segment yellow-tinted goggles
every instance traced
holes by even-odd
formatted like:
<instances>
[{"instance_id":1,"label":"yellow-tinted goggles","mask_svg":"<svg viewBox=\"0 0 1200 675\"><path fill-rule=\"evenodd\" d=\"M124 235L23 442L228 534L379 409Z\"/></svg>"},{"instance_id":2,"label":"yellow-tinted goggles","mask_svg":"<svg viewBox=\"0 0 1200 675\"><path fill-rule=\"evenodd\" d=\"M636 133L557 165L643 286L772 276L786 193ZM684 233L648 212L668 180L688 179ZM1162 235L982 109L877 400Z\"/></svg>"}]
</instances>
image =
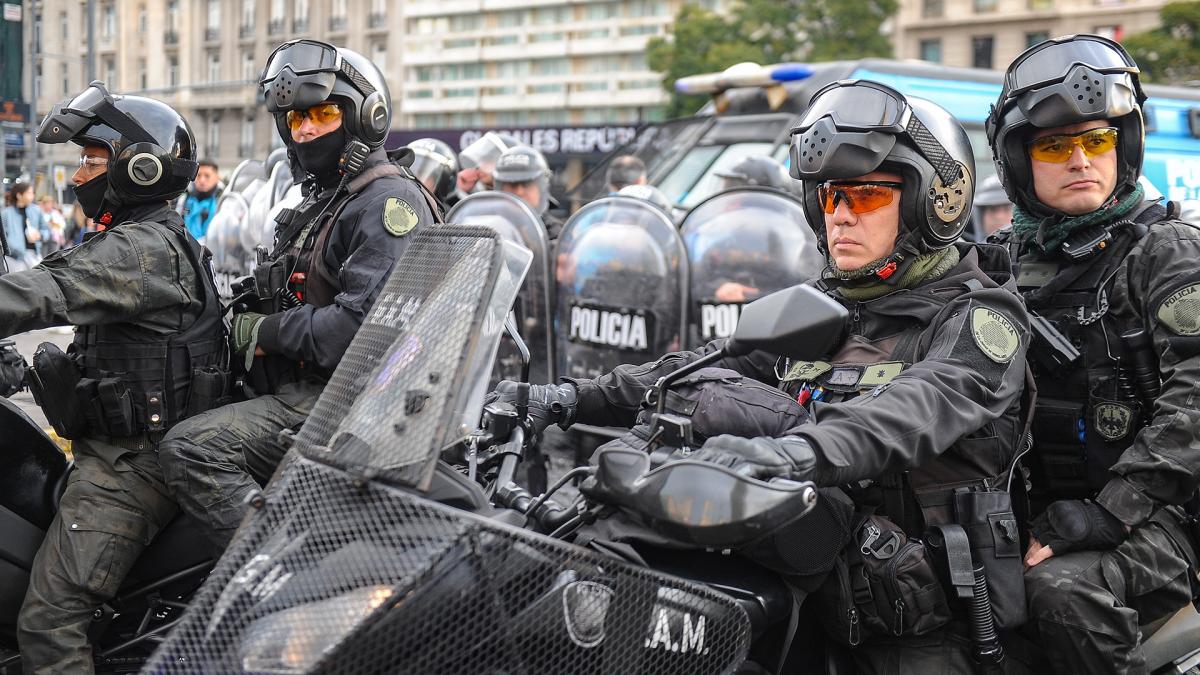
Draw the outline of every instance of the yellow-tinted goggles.
<instances>
[{"instance_id":1,"label":"yellow-tinted goggles","mask_svg":"<svg viewBox=\"0 0 1200 675\"><path fill-rule=\"evenodd\" d=\"M289 128L294 131L301 127L305 118L309 118L315 125L322 125L331 123L341 118L342 114L340 106L330 103L326 103L313 106L304 111L294 110L289 110L286 115L286 120Z\"/></svg>"},{"instance_id":2,"label":"yellow-tinted goggles","mask_svg":"<svg viewBox=\"0 0 1200 675\"><path fill-rule=\"evenodd\" d=\"M1094 157L1112 150L1116 147L1118 138L1118 129L1114 127L1102 127L1074 134L1055 135L1038 138L1027 143L1031 159L1052 163L1063 163L1068 161L1073 154L1075 146L1079 146L1087 157Z\"/></svg>"}]
</instances>

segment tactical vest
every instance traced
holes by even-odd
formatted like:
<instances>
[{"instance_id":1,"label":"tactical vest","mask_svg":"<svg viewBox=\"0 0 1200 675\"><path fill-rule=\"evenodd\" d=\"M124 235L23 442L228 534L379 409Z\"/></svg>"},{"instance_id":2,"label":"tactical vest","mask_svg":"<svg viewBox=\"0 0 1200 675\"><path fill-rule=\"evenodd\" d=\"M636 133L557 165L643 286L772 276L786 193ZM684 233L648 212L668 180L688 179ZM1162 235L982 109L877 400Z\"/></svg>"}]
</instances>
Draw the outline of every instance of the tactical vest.
<instances>
[{"instance_id":1,"label":"tactical vest","mask_svg":"<svg viewBox=\"0 0 1200 675\"><path fill-rule=\"evenodd\" d=\"M921 467L881 476L873 481L863 481L847 488L857 505L888 517L912 537L922 537L929 526L949 523L954 521L954 491L961 489L1006 489L1008 474L1017 450L1023 430L1014 405L1007 414L958 440L935 460ZM948 319L944 306L928 323L913 323L896 334L872 341L860 335L851 335L836 353L826 361L788 363L779 386L805 404L810 400L834 403L881 393L900 374L927 353L935 329ZM966 291L980 289L980 280L970 280L963 286ZM919 286L908 292L922 293Z\"/></svg>"},{"instance_id":2,"label":"tactical vest","mask_svg":"<svg viewBox=\"0 0 1200 675\"><path fill-rule=\"evenodd\" d=\"M1008 231L998 238L1009 247L1020 292L1035 322L1044 318L1079 354L1071 363L1053 363L1047 354L1052 345L1035 335L1029 359L1038 391L1032 427L1035 450L1026 461L1031 473L1032 497L1037 502L1053 499L1080 499L1094 496L1110 479L1109 469L1130 445L1153 411L1143 407L1132 369L1133 349L1120 335L1145 326L1124 324L1108 311L1113 280L1129 253L1137 246L1152 224L1170 216L1169 208L1155 204L1136 214L1133 220L1122 220L1107 226L1112 238L1098 255L1073 264L1065 260L1043 260L1033 252L1020 255L1020 242L1013 241Z\"/></svg>"},{"instance_id":3,"label":"tactical vest","mask_svg":"<svg viewBox=\"0 0 1200 675\"><path fill-rule=\"evenodd\" d=\"M72 349L82 374L75 391L87 416L90 433L116 437L128 437L148 431L160 433L185 417L210 409L224 400L228 384L228 351L219 297L204 250L187 232L179 215L171 210L163 224L182 244L182 250L201 286L201 309L189 326L176 333L161 334L131 323L120 323L77 327Z\"/></svg>"}]
</instances>

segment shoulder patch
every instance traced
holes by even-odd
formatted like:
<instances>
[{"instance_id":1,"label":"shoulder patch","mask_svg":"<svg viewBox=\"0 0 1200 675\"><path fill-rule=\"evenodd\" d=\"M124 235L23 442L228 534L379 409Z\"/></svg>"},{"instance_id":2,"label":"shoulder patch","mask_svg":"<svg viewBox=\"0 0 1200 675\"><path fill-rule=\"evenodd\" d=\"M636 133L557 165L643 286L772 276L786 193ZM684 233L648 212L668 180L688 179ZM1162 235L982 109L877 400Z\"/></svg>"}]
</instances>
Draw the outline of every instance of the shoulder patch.
<instances>
[{"instance_id":1,"label":"shoulder patch","mask_svg":"<svg viewBox=\"0 0 1200 675\"><path fill-rule=\"evenodd\" d=\"M781 380L782 382L795 381L811 381L829 371L832 366L828 363L819 361L815 362L800 361L792 364L785 375Z\"/></svg>"},{"instance_id":2,"label":"shoulder patch","mask_svg":"<svg viewBox=\"0 0 1200 675\"><path fill-rule=\"evenodd\" d=\"M977 307L972 311L970 319L972 336L978 348L989 358L998 363L1005 363L1011 360L1020 346L1020 338L1015 328L1009 319L1000 313L984 307Z\"/></svg>"},{"instance_id":3,"label":"shoulder patch","mask_svg":"<svg viewBox=\"0 0 1200 675\"><path fill-rule=\"evenodd\" d=\"M1186 336L1193 336L1200 335L1200 283L1195 283L1181 288L1165 298L1160 304L1156 312L1156 316L1163 325L1176 334Z\"/></svg>"},{"instance_id":4,"label":"shoulder patch","mask_svg":"<svg viewBox=\"0 0 1200 675\"><path fill-rule=\"evenodd\" d=\"M414 229L419 222L419 218L415 209L406 200L396 197L389 197L385 203L383 214L383 221L386 231L393 236L401 237L406 235Z\"/></svg>"}]
</instances>

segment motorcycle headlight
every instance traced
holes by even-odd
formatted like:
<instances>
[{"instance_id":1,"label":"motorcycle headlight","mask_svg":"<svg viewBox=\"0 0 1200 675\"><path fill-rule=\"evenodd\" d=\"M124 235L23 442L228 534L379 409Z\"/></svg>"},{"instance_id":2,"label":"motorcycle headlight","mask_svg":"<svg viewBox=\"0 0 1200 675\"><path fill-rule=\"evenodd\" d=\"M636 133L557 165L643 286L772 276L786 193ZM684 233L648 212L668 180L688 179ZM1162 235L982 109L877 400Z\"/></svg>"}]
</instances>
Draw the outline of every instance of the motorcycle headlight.
<instances>
[{"instance_id":1,"label":"motorcycle headlight","mask_svg":"<svg viewBox=\"0 0 1200 675\"><path fill-rule=\"evenodd\" d=\"M373 612L393 596L392 587L379 585L358 589L332 598L295 607L259 618L248 626L241 644L242 669L247 672L289 674L307 672Z\"/></svg>"}]
</instances>

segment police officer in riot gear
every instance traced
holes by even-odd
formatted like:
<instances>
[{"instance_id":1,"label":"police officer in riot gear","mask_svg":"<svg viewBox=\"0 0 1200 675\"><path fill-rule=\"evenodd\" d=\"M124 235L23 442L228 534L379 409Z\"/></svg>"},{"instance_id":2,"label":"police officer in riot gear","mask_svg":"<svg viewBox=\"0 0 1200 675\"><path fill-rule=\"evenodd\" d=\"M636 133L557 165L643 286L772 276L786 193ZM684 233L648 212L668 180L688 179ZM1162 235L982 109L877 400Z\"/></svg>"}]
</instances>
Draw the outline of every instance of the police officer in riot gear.
<instances>
[{"instance_id":1,"label":"police officer in riot gear","mask_svg":"<svg viewBox=\"0 0 1200 675\"><path fill-rule=\"evenodd\" d=\"M80 210L107 228L78 246L51 254L33 269L0 276L0 333L6 336L36 328L75 324L74 342L67 354L45 343L33 358L35 373L29 378L36 397L59 434L72 439L75 467L32 568L29 588L18 620L18 640L26 673L90 673L94 666L87 631L95 610L112 598L143 549L178 511L161 477L156 451L164 432L180 420L218 403L225 391L225 336L220 305L207 260L170 203L184 192L197 170L195 140L185 120L169 106L146 97L111 95L99 81L78 95L55 105L38 129L37 141L52 144L71 142L81 146L79 166L72 179Z\"/></svg>"},{"instance_id":2,"label":"police officer in riot gear","mask_svg":"<svg viewBox=\"0 0 1200 675\"><path fill-rule=\"evenodd\" d=\"M280 430L300 427L416 230L433 222L436 203L406 167L389 162L382 147L390 125L391 103L384 76L374 64L355 52L305 38L280 45L269 57L261 82L267 106L293 161L294 176L303 177L304 201L294 210L285 210L278 219L273 251L261 254L253 285L258 300L233 317L232 344L238 362L246 365L257 398L216 409L175 428L162 444L161 460L166 481L182 509L198 521L218 546L226 545L244 514L246 496L267 480L286 451L278 438Z\"/></svg>"},{"instance_id":3,"label":"police officer in riot gear","mask_svg":"<svg viewBox=\"0 0 1200 675\"><path fill-rule=\"evenodd\" d=\"M714 175L723 179L722 185L719 191L724 191L738 187L751 186L759 186L772 188L791 193L793 181L784 165L771 157L765 156L750 156L744 158L728 169L715 171Z\"/></svg>"},{"instance_id":4,"label":"police officer in riot gear","mask_svg":"<svg viewBox=\"0 0 1200 675\"><path fill-rule=\"evenodd\" d=\"M1143 94L1136 64L1119 44L1098 36L1082 35L1053 39L1026 50L1007 69L1003 90L985 126L1004 189L1016 206L1011 230L1002 230L997 239L1009 246L1022 295L1035 321L1030 357L1038 390L1031 457L1034 513L1026 579L1032 620L1056 672L1145 672L1141 629L1183 607L1191 597L1195 554L1188 542L1182 505L1195 495L1200 469L1200 413L1193 393L1200 379L1200 324L1196 320L1200 231L1172 215L1171 209L1145 199L1138 181L1144 152Z\"/></svg>"},{"instance_id":5,"label":"police officer in riot gear","mask_svg":"<svg viewBox=\"0 0 1200 675\"><path fill-rule=\"evenodd\" d=\"M410 168L413 173L437 199L444 208L450 196L454 193L458 168L457 157L448 144L435 138L422 138L409 143L408 147L414 152L414 158Z\"/></svg>"},{"instance_id":6,"label":"police officer in riot gear","mask_svg":"<svg viewBox=\"0 0 1200 675\"><path fill-rule=\"evenodd\" d=\"M513 138L490 131L485 133L461 151L458 156L459 170L456 179L456 191L450 201L452 206L472 193L494 189L493 171L500 155L505 151L518 145Z\"/></svg>"},{"instance_id":7,"label":"police officer in riot gear","mask_svg":"<svg viewBox=\"0 0 1200 675\"><path fill-rule=\"evenodd\" d=\"M550 179L552 174L542 153L532 147L524 146L517 146L504 151L497 160L493 174L496 190L512 194L526 203L541 219L547 230L550 241L557 240L563 225L562 220L549 213L550 199Z\"/></svg>"},{"instance_id":8,"label":"police officer in riot gear","mask_svg":"<svg viewBox=\"0 0 1200 675\"><path fill-rule=\"evenodd\" d=\"M819 587L815 599L833 639L850 647L859 668L868 672L969 672L973 666L962 622L954 620L937 582L924 586L934 595L912 598L886 562L911 538L923 537L927 527L978 517L968 503L961 514L955 505L957 490L1002 495L1023 431L1019 416L1028 334L1027 316L1014 292L1003 250L956 243L970 216L975 161L964 129L946 110L872 82L843 80L818 91L792 137L792 167L803 184L805 210L829 263L816 287L847 308L852 318L845 341L819 362L792 362L761 352L726 358L695 374L699 392L677 391L673 394L698 403L692 410L710 419L693 430L708 441L691 458L716 462L753 476L812 480L823 486L845 486L861 514L855 538L842 554L844 578L863 579L868 568L892 579L863 589L835 574ZM660 377L720 347L717 340L695 352L679 352L642 366L622 366L595 380L565 378L565 384L532 387L529 410L537 426L560 424L632 425L647 392ZM741 375L780 387L790 396L794 410L777 413L778 397L759 406L742 404L744 394L727 393L728 381ZM1014 518L1001 499L990 514L1010 525L1012 564L1020 553ZM997 585L1021 584L1018 563L988 581ZM1007 624L1019 621L1024 603L996 612ZM511 401L515 384L500 383L495 396ZM909 559L930 580L935 572Z\"/></svg>"}]
</instances>

